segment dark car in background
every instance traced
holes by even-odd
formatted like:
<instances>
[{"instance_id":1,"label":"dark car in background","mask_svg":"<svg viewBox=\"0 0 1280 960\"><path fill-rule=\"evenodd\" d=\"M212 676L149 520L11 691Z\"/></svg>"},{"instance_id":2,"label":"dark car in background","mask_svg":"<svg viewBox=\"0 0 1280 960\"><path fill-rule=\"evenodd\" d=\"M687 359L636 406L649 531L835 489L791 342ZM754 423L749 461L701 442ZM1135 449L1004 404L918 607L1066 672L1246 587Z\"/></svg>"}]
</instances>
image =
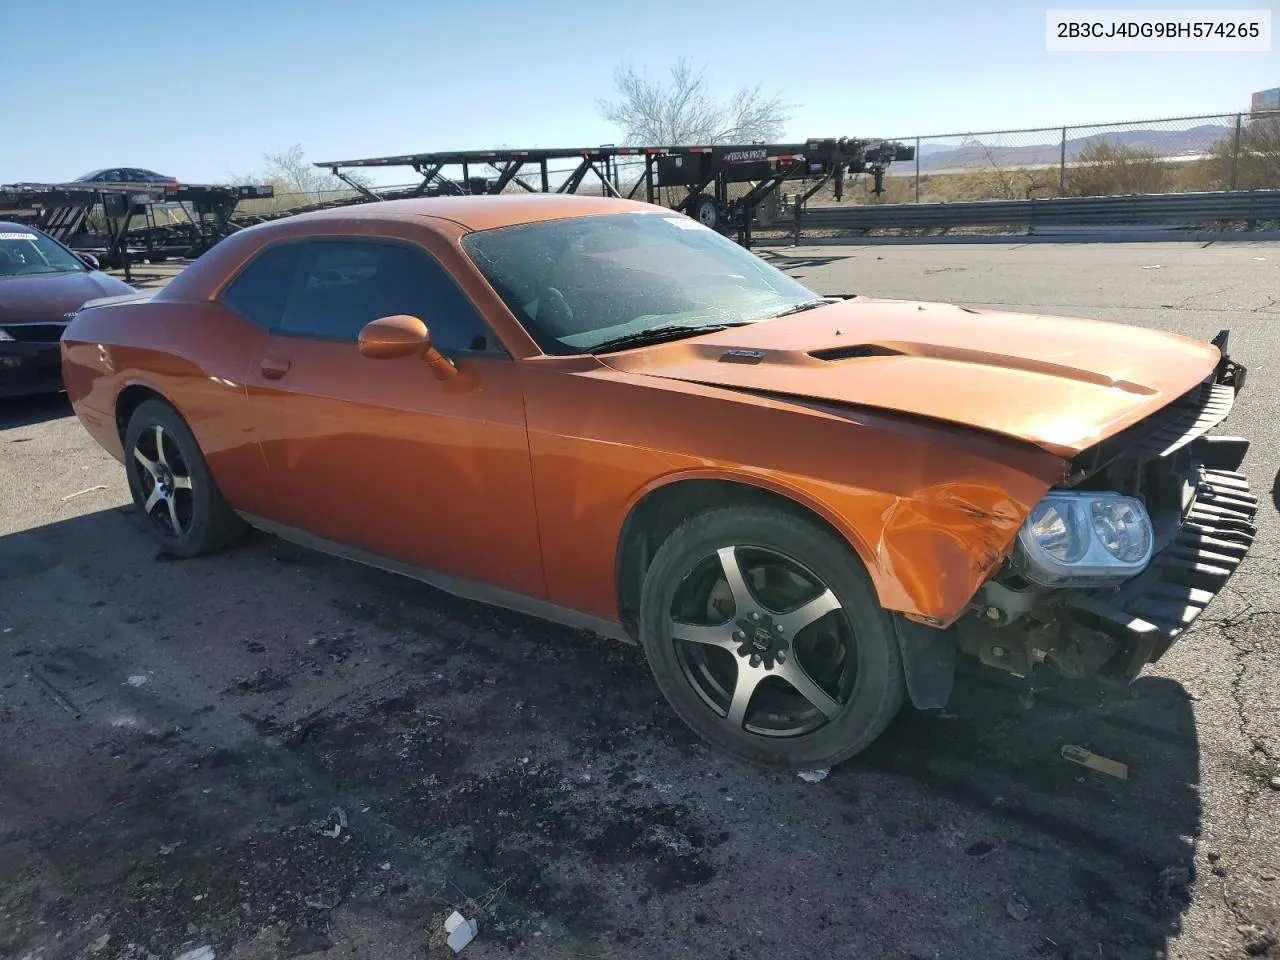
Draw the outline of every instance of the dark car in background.
<instances>
[{"instance_id":1,"label":"dark car in background","mask_svg":"<svg viewBox=\"0 0 1280 960\"><path fill-rule=\"evenodd\" d=\"M75 182L86 183L160 184L175 186L179 184L176 178L142 168L118 167L99 169L78 177Z\"/></svg>"},{"instance_id":2,"label":"dark car in background","mask_svg":"<svg viewBox=\"0 0 1280 960\"><path fill-rule=\"evenodd\" d=\"M96 260L89 256L81 257L36 228L0 221L0 397L56 392L62 389L59 342L70 315L89 300L135 293L133 287L98 270Z\"/></svg>"}]
</instances>

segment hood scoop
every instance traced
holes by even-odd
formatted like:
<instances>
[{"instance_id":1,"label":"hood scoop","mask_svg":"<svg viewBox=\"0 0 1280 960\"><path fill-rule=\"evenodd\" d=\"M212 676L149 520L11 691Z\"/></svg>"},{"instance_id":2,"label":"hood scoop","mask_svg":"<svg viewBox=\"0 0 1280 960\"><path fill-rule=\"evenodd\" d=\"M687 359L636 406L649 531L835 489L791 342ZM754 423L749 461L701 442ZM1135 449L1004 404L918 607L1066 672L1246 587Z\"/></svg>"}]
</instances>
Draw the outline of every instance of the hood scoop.
<instances>
[{"instance_id":1,"label":"hood scoop","mask_svg":"<svg viewBox=\"0 0 1280 960\"><path fill-rule=\"evenodd\" d=\"M903 351L877 344L859 344L855 345L843 346L808 351L808 355L817 359L832 362L844 360L874 357L897 356L905 355Z\"/></svg>"}]
</instances>

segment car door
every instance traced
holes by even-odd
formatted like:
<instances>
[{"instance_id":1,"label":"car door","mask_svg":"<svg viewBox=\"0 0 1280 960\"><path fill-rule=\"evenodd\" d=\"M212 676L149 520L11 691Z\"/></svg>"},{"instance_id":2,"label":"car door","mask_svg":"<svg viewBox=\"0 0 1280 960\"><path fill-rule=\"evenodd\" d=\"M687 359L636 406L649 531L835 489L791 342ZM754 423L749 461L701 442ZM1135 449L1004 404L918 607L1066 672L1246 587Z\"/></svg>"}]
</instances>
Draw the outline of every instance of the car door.
<instances>
[{"instance_id":1,"label":"car door","mask_svg":"<svg viewBox=\"0 0 1280 960\"><path fill-rule=\"evenodd\" d=\"M516 363L501 349L479 313L439 261L421 246L406 240L352 237L306 240L283 313L247 378L257 432L276 488L280 523L378 556L537 597L545 596L522 396ZM458 376L441 380L420 355L391 359L367 359L358 349L358 333L370 320L397 314L415 315L428 325L435 347L456 364Z\"/></svg>"}]
</instances>

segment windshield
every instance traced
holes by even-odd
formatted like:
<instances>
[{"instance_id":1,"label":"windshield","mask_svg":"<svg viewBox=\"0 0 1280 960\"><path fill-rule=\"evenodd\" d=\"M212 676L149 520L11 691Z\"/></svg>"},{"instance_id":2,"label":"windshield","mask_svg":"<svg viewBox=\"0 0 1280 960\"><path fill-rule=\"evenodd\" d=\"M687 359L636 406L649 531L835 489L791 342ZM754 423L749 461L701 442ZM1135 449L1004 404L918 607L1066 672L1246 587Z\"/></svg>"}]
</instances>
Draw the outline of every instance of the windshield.
<instances>
[{"instance_id":1,"label":"windshield","mask_svg":"<svg viewBox=\"0 0 1280 960\"><path fill-rule=\"evenodd\" d=\"M20 276L84 271L88 269L84 263L72 253L43 234L6 231L0 227L0 277Z\"/></svg>"},{"instance_id":2,"label":"windshield","mask_svg":"<svg viewBox=\"0 0 1280 960\"><path fill-rule=\"evenodd\" d=\"M737 244L682 214L624 213L539 222L470 233L461 241L469 256L546 354L587 353L601 345L660 327L697 328L757 322L819 296Z\"/></svg>"}]
</instances>

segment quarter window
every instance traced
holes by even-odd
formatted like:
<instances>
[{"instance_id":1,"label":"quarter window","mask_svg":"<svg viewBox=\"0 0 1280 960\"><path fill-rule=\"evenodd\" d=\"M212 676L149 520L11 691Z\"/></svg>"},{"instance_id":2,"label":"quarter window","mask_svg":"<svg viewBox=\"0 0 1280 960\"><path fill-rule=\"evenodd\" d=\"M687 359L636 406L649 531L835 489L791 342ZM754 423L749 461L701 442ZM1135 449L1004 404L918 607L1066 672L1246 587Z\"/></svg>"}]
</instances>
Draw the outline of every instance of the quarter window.
<instances>
[{"instance_id":1,"label":"quarter window","mask_svg":"<svg viewBox=\"0 0 1280 960\"><path fill-rule=\"evenodd\" d=\"M223 304L261 328L268 330L273 328L280 322L304 247L301 243L284 243L270 246L261 251L240 273L219 298Z\"/></svg>"}]
</instances>

